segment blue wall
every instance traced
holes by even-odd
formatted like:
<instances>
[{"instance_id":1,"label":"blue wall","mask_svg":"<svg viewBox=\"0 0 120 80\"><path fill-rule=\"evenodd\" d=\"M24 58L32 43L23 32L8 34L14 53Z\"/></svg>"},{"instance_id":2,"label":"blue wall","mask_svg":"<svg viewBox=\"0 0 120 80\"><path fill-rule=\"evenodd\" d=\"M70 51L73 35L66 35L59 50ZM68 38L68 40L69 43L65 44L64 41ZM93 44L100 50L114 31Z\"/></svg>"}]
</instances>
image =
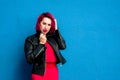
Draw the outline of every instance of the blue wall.
<instances>
[{"instance_id":1,"label":"blue wall","mask_svg":"<svg viewBox=\"0 0 120 80\"><path fill-rule=\"evenodd\" d=\"M57 18L59 27L61 33L65 39L67 44L67 49L63 51L62 52L66 59L67 59L67 63L62 67L59 66L59 70L60 80L120 80L120 1L118 0L0 0L0 80L30 80L31 65L27 64L26 61L23 48L24 46L24 41L27 36L33 34L35 31L35 25L38 15L42 13L43 12L49 11L50 12Z\"/></svg>"}]
</instances>

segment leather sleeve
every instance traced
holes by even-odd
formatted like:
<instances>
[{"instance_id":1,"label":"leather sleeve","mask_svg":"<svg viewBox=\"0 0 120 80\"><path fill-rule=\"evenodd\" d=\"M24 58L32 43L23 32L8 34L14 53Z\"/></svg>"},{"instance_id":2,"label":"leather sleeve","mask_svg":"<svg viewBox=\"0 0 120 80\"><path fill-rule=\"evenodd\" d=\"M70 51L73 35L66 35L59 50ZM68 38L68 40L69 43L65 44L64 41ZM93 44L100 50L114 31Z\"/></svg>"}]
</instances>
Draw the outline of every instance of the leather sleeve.
<instances>
[{"instance_id":1,"label":"leather sleeve","mask_svg":"<svg viewBox=\"0 0 120 80\"><path fill-rule=\"evenodd\" d=\"M62 50L66 48L66 44L65 41L61 35L58 29L57 31L56 29L55 34L55 39L58 44L60 50L61 49Z\"/></svg>"},{"instance_id":2,"label":"leather sleeve","mask_svg":"<svg viewBox=\"0 0 120 80\"><path fill-rule=\"evenodd\" d=\"M40 54L41 53L44 51L45 51L45 45L44 44L40 44L37 46L38 47L34 49L34 44L31 42L33 41L31 41L27 38L25 41L24 49L26 58L28 63L31 63L29 64L34 63L35 60Z\"/></svg>"}]
</instances>

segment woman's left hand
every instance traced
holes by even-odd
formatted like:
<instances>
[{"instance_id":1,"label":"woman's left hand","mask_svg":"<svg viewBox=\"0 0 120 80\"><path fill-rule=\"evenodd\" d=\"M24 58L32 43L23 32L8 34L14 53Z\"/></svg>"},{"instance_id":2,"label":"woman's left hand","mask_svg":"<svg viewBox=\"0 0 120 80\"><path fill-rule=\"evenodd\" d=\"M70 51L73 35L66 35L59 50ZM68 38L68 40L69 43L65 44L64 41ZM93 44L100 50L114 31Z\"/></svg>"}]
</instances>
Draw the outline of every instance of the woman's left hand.
<instances>
[{"instance_id":1,"label":"woman's left hand","mask_svg":"<svg viewBox=\"0 0 120 80\"><path fill-rule=\"evenodd\" d=\"M54 19L55 23L55 30L59 29L57 27L57 21L58 20Z\"/></svg>"}]
</instances>

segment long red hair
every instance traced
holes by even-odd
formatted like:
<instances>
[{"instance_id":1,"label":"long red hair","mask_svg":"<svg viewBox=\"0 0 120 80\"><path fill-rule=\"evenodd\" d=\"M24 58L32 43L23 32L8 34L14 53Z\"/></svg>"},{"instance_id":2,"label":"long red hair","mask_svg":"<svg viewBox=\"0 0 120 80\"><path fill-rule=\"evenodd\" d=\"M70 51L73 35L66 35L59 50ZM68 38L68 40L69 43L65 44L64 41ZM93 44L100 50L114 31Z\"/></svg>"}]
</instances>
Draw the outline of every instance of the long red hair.
<instances>
[{"instance_id":1,"label":"long red hair","mask_svg":"<svg viewBox=\"0 0 120 80\"><path fill-rule=\"evenodd\" d=\"M38 17L36 25L36 31L40 31L40 26L39 25L43 18L46 17L51 19L51 28L49 32L51 35L55 30L55 23L54 18L51 13L47 12L45 13L43 13Z\"/></svg>"}]
</instances>

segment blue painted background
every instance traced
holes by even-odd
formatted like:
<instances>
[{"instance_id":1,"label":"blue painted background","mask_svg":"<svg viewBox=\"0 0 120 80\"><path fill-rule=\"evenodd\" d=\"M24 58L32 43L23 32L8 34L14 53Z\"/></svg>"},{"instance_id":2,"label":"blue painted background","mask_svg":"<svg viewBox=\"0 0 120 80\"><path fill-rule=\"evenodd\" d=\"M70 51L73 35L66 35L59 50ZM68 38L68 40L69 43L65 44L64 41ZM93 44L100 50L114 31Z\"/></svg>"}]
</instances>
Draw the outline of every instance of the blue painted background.
<instances>
[{"instance_id":1,"label":"blue painted background","mask_svg":"<svg viewBox=\"0 0 120 80\"><path fill-rule=\"evenodd\" d=\"M26 61L23 48L24 46L24 41L27 36L33 34L35 31L35 26L38 15L42 13L43 12L49 11L50 12L55 16L58 21L58 25L61 32L66 41L67 46L66 50L62 51L63 55L67 59L67 63L62 67L59 66L59 70L60 80L120 80L120 1L118 0L0 0L0 80L30 80L31 65L27 64Z\"/></svg>"}]
</instances>

